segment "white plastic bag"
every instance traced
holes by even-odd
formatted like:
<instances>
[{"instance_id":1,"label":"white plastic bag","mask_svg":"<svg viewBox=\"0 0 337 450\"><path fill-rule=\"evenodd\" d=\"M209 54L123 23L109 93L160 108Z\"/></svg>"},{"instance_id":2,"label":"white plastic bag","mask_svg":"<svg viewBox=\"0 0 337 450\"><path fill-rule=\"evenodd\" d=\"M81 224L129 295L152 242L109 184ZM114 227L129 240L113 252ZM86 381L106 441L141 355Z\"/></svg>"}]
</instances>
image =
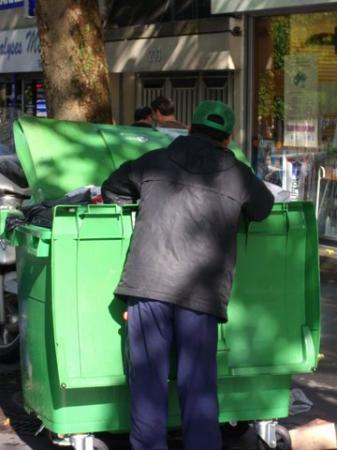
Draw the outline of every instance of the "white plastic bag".
<instances>
[{"instance_id":1,"label":"white plastic bag","mask_svg":"<svg viewBox=\"0 0 337 450\"><path fill-rule=\"evenodd\" d=\"M274 196L275 202L289 202L290 200L290 192L272 183L265 181L263 182L273 195Z\"/></svg>"}]
</instances>

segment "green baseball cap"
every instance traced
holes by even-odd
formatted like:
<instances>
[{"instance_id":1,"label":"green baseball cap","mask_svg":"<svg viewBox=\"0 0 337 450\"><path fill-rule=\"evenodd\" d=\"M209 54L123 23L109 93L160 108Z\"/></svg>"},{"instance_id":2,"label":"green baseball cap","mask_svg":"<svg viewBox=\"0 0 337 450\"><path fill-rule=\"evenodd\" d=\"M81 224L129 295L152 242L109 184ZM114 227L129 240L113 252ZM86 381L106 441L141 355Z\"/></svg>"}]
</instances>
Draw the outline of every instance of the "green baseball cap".
<instances>
[{"instance_id":1,"label":"green baseball cap","mask_svg":"<svg viewBox=\"0 0 337 450\"><path fill-rule=\"evenodd\" d=\"M199 125L203 125L226 133L231 134L233 130L235 122L235 115L232 109L226 104L220 101L202 101L197 107L193 115L192 124ZM211 120L214 119L210 116L218 116L219 120Z\"/></svg>"}]
</instances>

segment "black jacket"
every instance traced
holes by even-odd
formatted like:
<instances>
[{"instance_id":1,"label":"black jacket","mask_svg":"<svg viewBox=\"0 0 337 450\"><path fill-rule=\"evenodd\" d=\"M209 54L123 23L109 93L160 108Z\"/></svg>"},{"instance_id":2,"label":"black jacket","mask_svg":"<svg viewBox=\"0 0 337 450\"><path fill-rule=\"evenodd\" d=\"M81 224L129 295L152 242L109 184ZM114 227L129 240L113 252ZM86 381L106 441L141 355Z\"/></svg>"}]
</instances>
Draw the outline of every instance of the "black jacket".
<instances>
[{"instance_id":1,"label":"black jacket","mask_svg":"<svg viewBox=\"0 0 337 450\"><path fill-rule=\"evenodd\" d=\"M217 316L221 320L226 320L227 302L231 291L236 255L236 236L242 211L250 220L262 221L269 213L273 204L273 196L247 166L235 159L233 153L218 146L205 135L194 135L179 137L166 149L152 151L133 161L126 162L102 184L103 202L135 202L140 199L139 209L130 250L120 282L116 290L116 295L142 297L172 303L183 307Z\"/></svg>"}]
</instances>

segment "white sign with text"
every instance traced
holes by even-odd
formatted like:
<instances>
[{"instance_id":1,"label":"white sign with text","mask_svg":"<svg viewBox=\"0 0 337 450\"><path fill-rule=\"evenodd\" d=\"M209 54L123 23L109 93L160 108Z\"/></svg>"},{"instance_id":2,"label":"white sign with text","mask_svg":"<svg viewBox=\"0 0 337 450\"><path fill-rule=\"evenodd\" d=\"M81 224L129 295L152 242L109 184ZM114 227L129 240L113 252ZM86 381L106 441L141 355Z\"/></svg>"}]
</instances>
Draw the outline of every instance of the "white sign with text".
<instances>
[{"instance_id":1,"label":"white sign with text","mask_svg":"<svg viewBox=\"0 0 337 450\"><path fill-rule=\"evenodd\" d=\"M316 55L300 54L295 55L289 55L285 57L284 107L285 130L284 135L284 145L291 147L317 147L318 143L318 63Z\"/></svg>"},{"instance_id":2,"label":"white sign with text","mask_svg":"<svg viewBox=\"0 0 337 450\"><path fill-rule=\"evenodd\" d=\"M4 31L0 31L0 73L36 72L42 71L42 68L40 54L40 44L37 28L27 28L25 29L20 29Z\"/></svg>"}]
</instances>

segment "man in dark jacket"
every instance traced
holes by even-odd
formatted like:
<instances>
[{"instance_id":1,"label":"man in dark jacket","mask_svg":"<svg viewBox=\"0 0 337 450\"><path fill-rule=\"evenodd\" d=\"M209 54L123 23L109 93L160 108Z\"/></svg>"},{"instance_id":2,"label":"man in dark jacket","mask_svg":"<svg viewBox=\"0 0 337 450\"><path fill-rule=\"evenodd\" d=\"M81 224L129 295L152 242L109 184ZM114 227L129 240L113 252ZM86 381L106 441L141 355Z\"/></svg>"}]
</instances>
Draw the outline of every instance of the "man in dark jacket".
<instances>
[{"instance_id":1,"label":"man in dark jacket","mask_svg":"<svg viewBox=\"0 0 337 450\"><path fill-rule=\"evenodd\" d=\"M247 166L236 159L227 147L235 120L233 111L222 102L207 101L200 104L194 114L189 136L179 137L166 148L148 153L137 160L126 162L103 183L102 190L104 202L135 202L139 199L139 211L127 261L116 294L125 298L128 303L128 334L130 343L131 443L134 450L167 450L166 436L169 363L170 350L174 342L177 357L177 385L182 418L184 445L185 450L221 450L221 440L218 417L216 356L217 346L217 322L227 320L226 308L232 285L236 254L236 239L241 213L251 220L263 220L269 213L273 204L273 196Z\"/></svg>"}]
</instances>

